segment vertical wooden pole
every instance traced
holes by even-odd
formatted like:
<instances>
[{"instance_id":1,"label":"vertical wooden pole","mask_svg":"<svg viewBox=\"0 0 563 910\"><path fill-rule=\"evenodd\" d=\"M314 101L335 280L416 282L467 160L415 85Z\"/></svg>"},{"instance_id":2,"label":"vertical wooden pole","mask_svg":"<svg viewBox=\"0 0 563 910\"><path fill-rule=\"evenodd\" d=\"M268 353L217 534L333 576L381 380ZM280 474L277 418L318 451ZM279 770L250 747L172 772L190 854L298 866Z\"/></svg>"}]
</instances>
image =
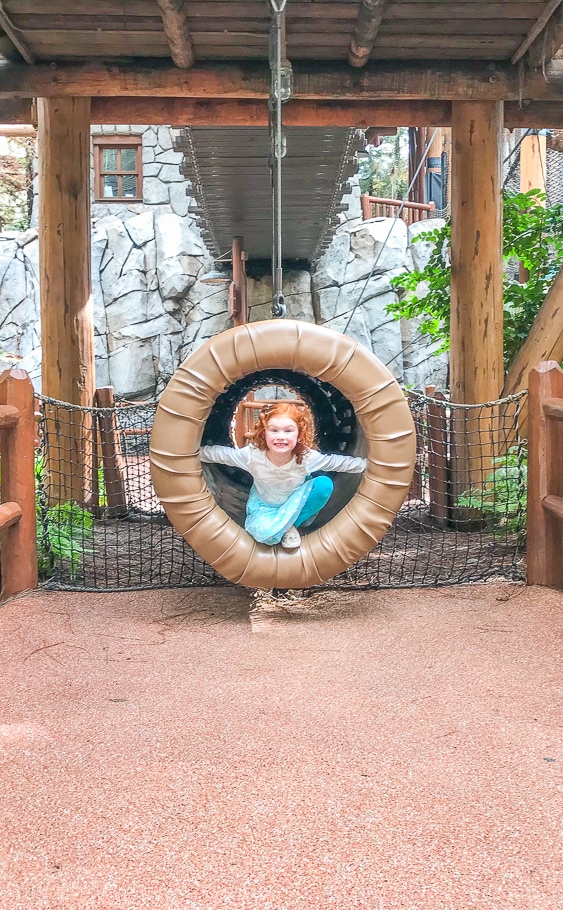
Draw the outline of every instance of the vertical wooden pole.
<instances>
[{"instance_id":1,"label":"vertical wooden pole","mask_svg":"<svg viewBox=\"0 0 563 910\"><path fill-rule=\"evenodd\" d=\"M452 102L452 146L451 333L450 364L452 401L460 403L475 404L498 399L503 385L502 235L501 161L503 116L503 102Z\"/></svg>"},{"instance_id":2,"label":"vertical wooden pole","mask_svg":"<svg viewBox=\"0 0 563 910\"><path fill-rule=\"evenodd\" d=\"M233 313L233 321L235 326L247 324L248 320L247 297L247 284L244 245L243 237L235 236L232 242L232 262L233 280L235 292L236 308Z\"/></svg>"},{"instance_id":3,"label":"vertical wooden pole","mask_svg":"<svg viewBox=\"0 0 563 910\"><path fill-rule=\"evenodd\" d=\"M436 519L441 526L446 526L449 517L450 503L450 478L448 455L450 450L449 439L449 422L447 414L447 403L444 394L436 391L432 396L434 400L428 402L428 467L429 509L430 515Z\"/></svg>"},{"instance_id":4,"label":"vertical wooden pole","mask_svg":"<svg viewBox=\"0 0 563 910\"><path fill-rule=\"evenodd\" d=\"M361 194L360 199L361 204L361 208L363 220L368 220L372 218L372 208L371 204L369 200L369 194Z\"/></svg>"},{"instance_id":5,"label":"vertical wooden pole","mask_svg":"<svg viewBox=\"0 0 563 910\"><path fill-rule=\"evenodd\" d=\"M546 135L530 134L522 140L520 148L520 191L525 193L533 189L538 189L545 194L546 188ZM529 278L529 270L520 262L519 275L520 283L525 283ZM545 205L545 201L538 204Z\"/></svg>"},{"instance_id":6,"label":"vertical wooden pole","mask_svg":"<svg viewBox=\"0 0 563 910\"><path fill-rule=\"evenodd\" d=\"M408 498L422 499L424 495L423 485L423 467L425 444L423 416L419 409L415 408L418 397L410 391L407 391L406 395L409 405L415 426L416 452L416 456L412 480L409 491ZM429 394L427 386L426 395Z\"/></svg>"},{"instance_id":7,"label":"vertical wooden pole","mask_svg":"<svg viewBox=\"0 0 563 910\"><path fill-rule=\"evenodd\" d=\"M503 308L501 167L503 127L503 102L454 102L452 106L451 289L450 380L451 398L454 403L476 404L498 400L503 386ZM472 486L481 486L490 470L490 460L496 452L496 435L495 415L491 409L483 410L477 419L466 421L464 411L456 408L454 415L453 501Z\"/></svg>"},{"instance_id":8,"label":"vertical wooden pole","mask_svg":"<svg viewBox=\"0 0 563 910\"><path fill-rule=\"evenodd\" d=\"M529 373L528 430L527 562L527 579L529 583L563 588L563 533L561 520L543 508L542 503L546 496L563 496L563 428L561 424L546 417L542 406L547 398L563 398L563 371L555 361L545 361Z\"/></svg>"},{"instance_id":9,"label":"vertical wooden pole","mask_svg":"<svg viewBox=\"0 0 563 910\"><path fill-rule=\"evenodd\" d=\"M124 473L125 473L116 417L114 412L115 406L115 400L113 387L105 387L96 390L95 399L96 407L108 410L102 410L97 414L103 470L106 492L108 514L112 516L124 515L127 511L127 497Z\"/></svg>"},{"instance_id":10,"label":"vertical wooden pole","mask_svg":"<svg viewBox=\"0 0 563 910\"><path fill-rule=\"evenodd\" d=\"M32 384L25 370L5 371L0 378L0 405L10 405L17 408L20 413L20 418L14 427L0 432L1 502L16 502L21 510L21 519L3 532L1 545L2 573L2 584L1 599L6 598L25 590L36 588L38 579L37 569L35 490L34 463L35 434L34 393Z\"/></svg>"},{"instance_id":11,"label":"vertical wooden pole","mask_svg":"<svg viewBox=\"0 0 563 910\"><path fill-rule=\"evenodd\" d=\"M90 217L90 98L61 98L38 99L39 233L42 340L42 390L44 395L85 407L92 407L95 384L93 310L91 282ZM51 492L56 483L58 501L74 500L82 504L88 498L90 478L91 418L84 412L59 410L57 415L60 431L57 451L51 450L48 469L51 476ZM47 407L46 420L53 420L54 416Z\"/></svg>"},{"instance_id":12,"label":"vertical wooden pole","mask_svg":"<svg viewBox=\"0 0 563 910\"><path fill-rule=\"evenodd\" d=\"M532 189L538 189L545 193L546 189L546 148L547 136L539 134L530 134L522 140L520 148L520 192L527 192Z\"/></svg>"},{"instance_id":13,"label":"vertical wooden pole","mask_svg":"<svg viewBox=\"0 0 563 910\"><path fill-rule=\"evenodd\" d=\"M426 127L411 127L409 130L409 185L410 185L420 163L425 149L426 139ZM423 203L425 202L424 183L424 167L421 167L409 196L409 201ZM418 214L412 220L418 220Z\"/></svg>"}]
</instances>

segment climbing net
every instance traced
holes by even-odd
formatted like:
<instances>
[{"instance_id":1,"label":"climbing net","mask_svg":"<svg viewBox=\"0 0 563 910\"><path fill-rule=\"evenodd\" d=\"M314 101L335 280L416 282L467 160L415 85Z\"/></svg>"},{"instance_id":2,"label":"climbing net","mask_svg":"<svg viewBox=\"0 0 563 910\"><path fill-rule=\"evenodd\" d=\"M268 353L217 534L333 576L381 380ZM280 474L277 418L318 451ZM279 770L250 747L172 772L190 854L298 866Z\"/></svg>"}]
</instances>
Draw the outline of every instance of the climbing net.
<instances>
[{"instance_id":1,"label":"climbing net","mask_svg":"<svg viewBox=\"0 0 563 910\"><path fill-rule=\"evenodd\" d=\"M41 401L40 448L36 472L41 583L50 589L110 591L228 584L174 530L156 497L149 471L149 441L157 403L86 409L43 397ZM324 587L378 588L437 586L482 581L492 577L524 579L524 543L526 499L526 445L519 432L519 420L527 393L477 406L454 405L438 393L432 399L419 392L407 392L417 434L417 457L414 477L408 497L381 545Z\"/></svg>"}]
</instances>

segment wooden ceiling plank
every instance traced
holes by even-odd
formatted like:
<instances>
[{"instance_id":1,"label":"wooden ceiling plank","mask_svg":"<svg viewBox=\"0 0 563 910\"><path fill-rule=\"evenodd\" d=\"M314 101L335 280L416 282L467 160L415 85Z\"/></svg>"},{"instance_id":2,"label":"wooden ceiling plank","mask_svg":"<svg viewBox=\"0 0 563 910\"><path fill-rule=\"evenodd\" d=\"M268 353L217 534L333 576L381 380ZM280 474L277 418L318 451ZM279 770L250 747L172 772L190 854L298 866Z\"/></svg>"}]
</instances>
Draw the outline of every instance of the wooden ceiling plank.
<instances>
[{"instance_id":1,"label":"wooden ceiling plank","mask_svg":"<svg viewBox=\"0 0 563 910\"><path fill-rule=\"evenodd\" d=\"M472 19L474 20L449 18L441 22L439 27L440 35L454 35L458 34L471 35L513 35L522 37L533 24L533 20ZM382 23L378 35L380 39L387 35L408 34L408 24L403 20L392 21L385 19ZM427 21L417 20L414 31L420 35L435 36L437 29L436 22L432 20Z\"/></svg>"},{"instance_id":2,"label":"wooden ceiling plank","mask_svg":"<svg viewBox=\"0 0 563 910\"><path fill-rule=\"evenodd\" d=\"M367 63L386 9L388 0L361 0L357 18L350 44L349 61L351 65L357 68L362 67Z\"/></svg>"},{"instance_id":3,"label":"wooden ceiling plank","mask_svg":"<svg viewBox=\"0 0 563 910\"><path fill-rule=\"evenodd\" d=\"M176 66L182 69L189 69L195 61L195 56L187 20L187 5L185 0L157 0L161 13L164 28L170 49L172 59Z\"/></svg>"},{"instance_id":4,"label":"wooden ceiling plank","mask_svg":"<svg viewBox=\"0 0 563 910\"><path fill-rule=\"evenodd\" d=\"M430 38L424 35L397 34L383 37L375 42L374 49L375 54L384 49L395 50L394 56L400 58L403 49L414 48L419 50L429 47L442 51L452 51L448 56L455 58L456 50L462 48L478 51L486 48L499 51L499 57L514 47L518 39L514 36L462 35L435 35Z\"/></svg>"},{"instance_id":5,"label":"wooden ceiling plank","mask_svg":"<svg viewBox=\"0 0 563 910\"><path fill-rule=\"evenodd\" d=\"M550 0L542 13L538 18L528 33L525 39L516 50L511 59L511 63L514 64L520 60L535 40L545 28L553 15L560 6L563 0Z\"/></svg>"},{"instance_id":6,"label":"wooden ceiling plank","mask_svg":"<svg viewBox=\"0 0 563 910\"><path fill-rule=\"evenodd\" d=\"M493 18L506 19L515 18L528 19L540 16L544 8L544 2L535 2L521 3L508 0L501 2L491 2L465 3L457 1L445 4L428 2L391 2L386 14L389 19L393 18L410 20L421 19L427 19L460 18L472 19L477 15L481 18Z\"/></svg>"},{"instance_id":7,"label":"wooden ceiling plank","mask_svg":"<svg viewBox=\"0 0 563 910\"><path fill-rule=\"evenodd\" d=\"M30 48L25 38L22 37L20 30L15 27L10 17L6 11L2 2L0 2L0 25L12 43L19 52L27 64L32 65L35 63L35 57Z\"/></svg>"},{"instance_id":8,"label":"wooden ceiling plank","mask_svg":"<svg viewBox=\"0 0 563 910\"><path fill-rule=\"evenodd\" d=\"M14 18L18 28L24 31L51 31L62 32L85 31L100 31L100 17L95 15L59 15L53 16L31 15L24 14ZM104 16L103 32L162 32L162 18L158 16L147 17L137 16L129 16L125 19L121 16Z\"/></svg>"}]
</instances>

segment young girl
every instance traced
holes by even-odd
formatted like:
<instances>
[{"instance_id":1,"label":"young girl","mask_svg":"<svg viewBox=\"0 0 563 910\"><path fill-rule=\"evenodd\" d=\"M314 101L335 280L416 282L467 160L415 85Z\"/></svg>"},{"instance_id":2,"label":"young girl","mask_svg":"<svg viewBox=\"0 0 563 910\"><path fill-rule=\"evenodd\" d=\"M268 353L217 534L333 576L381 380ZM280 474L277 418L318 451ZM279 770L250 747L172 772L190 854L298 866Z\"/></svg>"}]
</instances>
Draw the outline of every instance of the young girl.
<instances>
[{"instance_id":1,"label":"young girl","mask_svg":"<svg viewBox=\"0 0 563 910\"><path fill-rule=\"evenodd\" d=\"M260 411L256 427L248 436L251 444L237 449L226 446L203 446L200 451L201 460L238 467L250 472L254 480L247 503L245 528L257 541L270 545L281 543L282 547L290 549L300 546L301 538L297 528L310 523L328 501L333 491L333 481L325 476L311 478L311 474L321 470L341 472L362 473L366 467L366 460L362 458L323 454L315 450L313 418L309 408L301 401L283 400L264 406Z\"/></svg>"}]
</instances>

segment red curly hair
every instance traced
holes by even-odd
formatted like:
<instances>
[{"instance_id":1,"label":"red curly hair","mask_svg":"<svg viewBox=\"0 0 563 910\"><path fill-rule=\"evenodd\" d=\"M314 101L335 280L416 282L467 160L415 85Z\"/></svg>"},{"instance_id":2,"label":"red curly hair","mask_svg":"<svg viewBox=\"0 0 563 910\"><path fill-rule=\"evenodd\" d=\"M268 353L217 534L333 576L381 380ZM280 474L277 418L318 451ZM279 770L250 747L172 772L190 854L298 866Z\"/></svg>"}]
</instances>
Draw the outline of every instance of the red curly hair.
<instances>
[{"instance_id":1,"label":"red curly hair","mask_svg":"<svg viewBox=\"0 0 563 910\"><path fill-rule=\"evenodd\" d=\"M267 451L267 446L265 434L268 422L273 418L287 416L296 423L298 430L298 440L294 452L298 464L302 463L303 457L309 449L315 448L315 431L312 413L307 405L302 400L279 400L281 401L264 405L259 413L255 429L245 434L249 441L262 451Z\"/></svg>"}]
</instances>

